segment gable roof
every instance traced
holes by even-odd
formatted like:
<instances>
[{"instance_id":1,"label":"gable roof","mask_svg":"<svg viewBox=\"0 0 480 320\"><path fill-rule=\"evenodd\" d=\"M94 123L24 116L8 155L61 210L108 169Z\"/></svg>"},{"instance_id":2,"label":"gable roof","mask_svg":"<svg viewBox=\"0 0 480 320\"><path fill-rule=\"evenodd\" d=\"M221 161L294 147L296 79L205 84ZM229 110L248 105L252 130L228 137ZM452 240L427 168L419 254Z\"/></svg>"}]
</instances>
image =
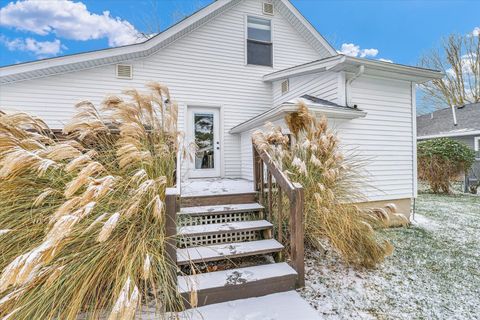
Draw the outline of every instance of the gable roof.
<instances>
[{"instance_id":1,"label":"gable roof","mask_svg":"<svg viewBox=\"0 0 480 320\"><path fill-rule=\"evenodd\" d=\"M358 67L363 65L365 68L365 74L369 74L377 76L383 76L403 80L412 81L417 83L421 83L440 78L444 76L442 72L435 70L398 64L376 60L348 56L341 54L336 55L296 66L268 74L263 77L263 81L270 82L285 79L289 77L321 72L324 71L344 71L354 73L358 72Z\"/></svg>"},{"instance_id":2,"label":"gable roof","mask_svg":"<svg viewBox=\"0 0 480 320\"><path fill-rule=\"evenodd\" d=\"M480 135L480 103L475 103L456 108L455 112L457 120L457 125L455 126L451 108L447 108L423 115L417 117L417 135L418 139L424 139L438 137L446 137L474 135L475 134Z\"/></svg>"},{"instance_id":3,"label":"gable roof","mask_svg":"<svg viewBox=\"0 0 480 320\"><path fill-rule=\"evenodd\" d=\"M149 56L153 54L189 33L200 27L217 16L246 0L217 0L175 24L169 28L144 42L118 47L62 56L0 67L0 83L9 83L38 78L96 67ZM273 0L275 8L322 56L330 56L336 54L335 50L301 14L288 0Z\"/></svg>"}]
</instances>

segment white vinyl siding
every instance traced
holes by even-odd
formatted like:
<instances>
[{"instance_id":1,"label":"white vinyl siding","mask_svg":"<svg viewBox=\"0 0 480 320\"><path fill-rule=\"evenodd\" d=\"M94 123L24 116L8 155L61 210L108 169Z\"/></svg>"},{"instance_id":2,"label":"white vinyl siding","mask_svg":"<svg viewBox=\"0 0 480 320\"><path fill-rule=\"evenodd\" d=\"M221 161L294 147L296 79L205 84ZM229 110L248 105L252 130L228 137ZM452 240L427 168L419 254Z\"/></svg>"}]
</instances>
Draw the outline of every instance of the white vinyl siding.
<instances>
[{"instance_id":1,"label":"white vinyl siding","mask_svg":"<svg viewBox=\"0 0 480 320\"><path fill-rule=\"evenodd\" d=\"M366 163L363 174L367 183L362 190L368 201L374 201L410 198L415 196L415 181L414 150L416 146L414 141L412 115L415 111L412 107L411 83L406 81L400 81L383 78L375 78L362 76L353 83L351 91L353 103L358 105L359 109L367 112L366 117L351 120L329 119L329 126L337 132L340 138L341 144L347 154L353 154ZM317 96L335 102L343 89L340 82L335 79L339 74L325 72L320 74L298 77L302 83L296 93L288 97L282 96L279 87L281 80L277 84L277 88L274 87L274 98L277 104L305 93L314 92ZM252 179L252 165L251 134L258 128L241 134L242 152L242 173L244 178ZM321 83L321 86L313 86L306 91L302 88L309 83ZM296 90L293 83L295 78L290 78L291 92ZM277 125L284 125L282 121L278 121Z\"/></svg>"},{"instance_id":2,"label":"white vinyl siding","mask_svg":"<svg viewBox=\"0 0 480 320\"><path fill-rule=\"evenodd\" d=\"M323 72L320 73L294 77L289 78L289 91L282 94L282 89L281 85L284 80L280 80L273 82L273 105L276 106L286 101L297 98L305 94L315 96L335 103L339 103L339 85L338 80L340 76L340 73L332 72Z\"/></svg>"},{"instance_id":3,"label":"white vinyl siding","mask_svg":"<svg viewBox=\"0 0 480 320\"><path fill-rule=\"evenodd\" d=\"M51 127L58 128L68 121L74 112L73 104L86 99L98 106L105 96L111 94L119 94L123 89L134 88L145 90L144 84L150 81L159 81L170 88L173 99L179 103L179 126L183 129L186 105L220 107L223 118L221 137L224 169L223 175L227 177L241 177L240 135L233 135L228 133L231 128L272 107L271 85L263 82L262 78L264 74L319 59L323 57L277 12L269 18L274 26L274 68L245 66L245 17L249 15L262 16L262 0L246 0L199 28L151 56L140 60L124 62L133 66L134 74L131 80L115 78L115 65L113 65L0 86L0 104L3 109L14 109L24 111L41 117L46 120Z\"/></svg>"},{"instance_id":4,"label":"white vinyl siding","mask_svg":"<svg viewBox=\"0 0 480 320\"><path fill-rule=\"evenodd\" d=\"M416 147L413 134L412 103L412 86L410 82L361 76L352 85L352 101L360 109L367 112L367 117L336 123L342 144L348 149L353 149L358 156L366 160L365 173L367 184L364 191L370 201L410 198L415 196L415 166L414 151Z\"/></svg>"},{"instance_id":5,"label":"white vinyl siding","mask_svg":"<svg viewBox=\"0 0 480 320\"><path fill-rule=\"evenodd\" d=\"M282 94L282 83L284 80L275 81L272 85L273 93L273 106L277 106L286 101L297 98L305 94L311 95L337 103L339 102L339 89L339 81L340 73L330 72L323 72L314 74L294 77L288 79L289 83L289 91ZM253 179L251 134L262 127L242 133L241 136L242 172L242 177L246 179ZM282 126L282 120L277 123Z\"/></svg>"}]
</instances>

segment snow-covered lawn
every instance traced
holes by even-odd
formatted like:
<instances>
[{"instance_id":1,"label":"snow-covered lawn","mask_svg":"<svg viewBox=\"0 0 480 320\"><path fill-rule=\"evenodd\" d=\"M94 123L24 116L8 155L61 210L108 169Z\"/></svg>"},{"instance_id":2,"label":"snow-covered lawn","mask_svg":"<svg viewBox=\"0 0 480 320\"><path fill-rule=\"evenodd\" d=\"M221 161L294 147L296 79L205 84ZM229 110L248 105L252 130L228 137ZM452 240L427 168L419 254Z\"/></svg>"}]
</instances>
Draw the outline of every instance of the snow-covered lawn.
<instances>
[{"instance_id":1,"label":"snow-covered lawn","mask_svg":"<svg viewBox=\"0 0 480 320\"><path fill-rule=\"evenodd\" d=\"M417 199L414 225L408 228L392 229L382 231L382 237L392 240L396 251L380 266L375 270L367 271L356 270L346 267L337 260L332 253L310 255L307 261L307 283L301 294L327 319L480 319L480 196L464 195L446 196L423 194Z\"/></svg>"}]
</instances>

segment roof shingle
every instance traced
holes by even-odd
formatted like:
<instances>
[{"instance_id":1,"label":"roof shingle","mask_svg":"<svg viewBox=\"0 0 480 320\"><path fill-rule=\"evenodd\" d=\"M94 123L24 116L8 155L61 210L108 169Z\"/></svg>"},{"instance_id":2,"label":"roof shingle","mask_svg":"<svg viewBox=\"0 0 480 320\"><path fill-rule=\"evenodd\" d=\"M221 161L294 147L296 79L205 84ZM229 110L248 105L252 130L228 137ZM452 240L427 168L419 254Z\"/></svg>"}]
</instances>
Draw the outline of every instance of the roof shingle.
<instances>
[{"instance_id":1,"label":"roof shingle","mask_svg":"<svg viewBox=\"0 0 480 320\"><path fill-rule=\"evenodd\" d=\"M455 127L451 108L440 109L434 112L423 115L417 117L417 136L420 138L424 136L440 135L454 135L457 133L460 135L464 135L471 131L480 131L480 103L476 103L472 104L468 104L464 106L456 108L455 113L456 111L457 124Z\"/></svg>"}]
</instances>

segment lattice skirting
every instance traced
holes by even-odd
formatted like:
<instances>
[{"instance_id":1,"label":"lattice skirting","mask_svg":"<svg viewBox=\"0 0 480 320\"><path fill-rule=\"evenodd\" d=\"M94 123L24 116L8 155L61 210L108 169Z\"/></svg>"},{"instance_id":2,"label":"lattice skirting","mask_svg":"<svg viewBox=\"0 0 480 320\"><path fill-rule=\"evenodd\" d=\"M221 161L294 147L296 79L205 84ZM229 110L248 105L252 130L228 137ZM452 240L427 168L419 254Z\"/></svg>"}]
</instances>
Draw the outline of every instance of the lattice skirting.
<instances>
[{"instance_id":1,"label":"lattice skirting","mask_svg":"<svg viewBox=\"0 0 480 320\"><path fill-rule=\"evenodd\" d=\"M202 225L211 224L228 223L233 222L248 221L252 220L256 217L256 213L248 213L239 212L235 213L231 213L210 215L205 215L193 217L184 218L179 221L179 225L184 226Z\"/></svg>"},{"instance_id":2,"label":"lattice skirting","mask_svg":"<svg viewBox=\"0 0 480 320\"><path fill-rule=\"evenodd\" d=\"M257 231L243 231L239 232L236 232L220 234L209 235L192 237L184 238L179 239L179 247L183 247L204 246L225 243L240 242L260 240L261 238L261 232Z\"/></svg>"}]
</instances>

